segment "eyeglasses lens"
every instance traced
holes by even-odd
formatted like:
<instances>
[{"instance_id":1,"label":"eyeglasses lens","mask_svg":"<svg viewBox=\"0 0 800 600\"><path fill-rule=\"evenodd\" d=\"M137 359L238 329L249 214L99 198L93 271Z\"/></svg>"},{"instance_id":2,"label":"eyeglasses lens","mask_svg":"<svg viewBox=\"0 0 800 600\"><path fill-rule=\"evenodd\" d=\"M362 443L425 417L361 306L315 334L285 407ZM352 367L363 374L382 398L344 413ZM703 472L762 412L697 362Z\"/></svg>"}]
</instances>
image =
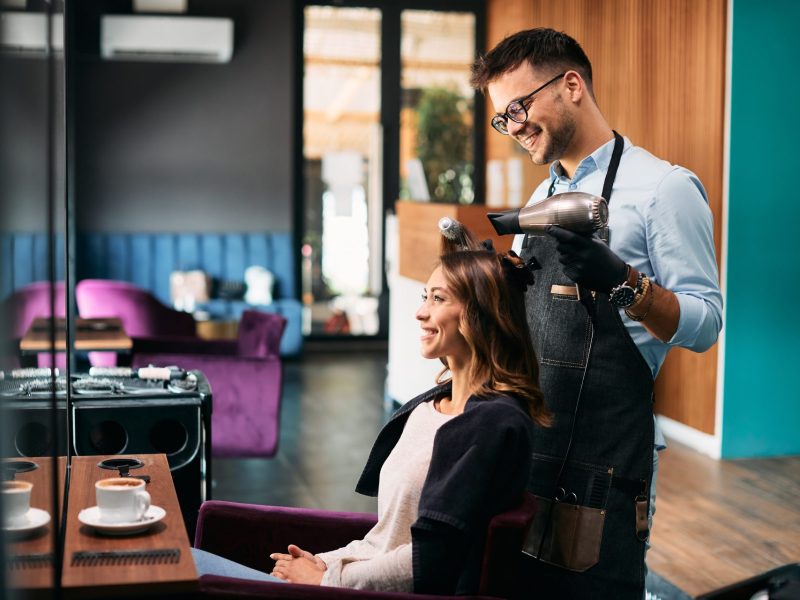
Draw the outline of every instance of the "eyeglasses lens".
<instances>
[{"instance_id":1,"label":"eyeglasses lens","mask_svg":"<svg viewBox=\"0 0 800 600\"><path fill-rule=\"evenodd\" d=\"M510 103L507 109L507 114L509 118L515 122L520 123L524 123L527 119L527 113L523 105L519 100L514 102Z\"/></svg>"},{"instance_id":2,"label":"eyeglasses lens","mask_svg":"<svg viewBox=\"0 0 800 600\"><path fill-rule=\"evenodd\" d=\"M491 124L495 130L504 135L508 135L507 123L504 117L500 115L497 115L492 119Z\"/></svg>"}]
</instances>

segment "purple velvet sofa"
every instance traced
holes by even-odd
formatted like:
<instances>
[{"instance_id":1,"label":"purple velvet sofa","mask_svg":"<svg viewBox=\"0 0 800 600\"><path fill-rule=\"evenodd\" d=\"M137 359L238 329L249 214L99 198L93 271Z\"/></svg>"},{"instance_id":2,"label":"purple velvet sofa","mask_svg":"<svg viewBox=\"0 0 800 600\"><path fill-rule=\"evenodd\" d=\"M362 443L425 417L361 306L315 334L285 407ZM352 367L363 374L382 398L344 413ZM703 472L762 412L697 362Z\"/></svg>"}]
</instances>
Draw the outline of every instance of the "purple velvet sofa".
<instances>
[{"instance_id":1,"label":"purple velvet sofa","mask_svg":"<svg viewBox=\"0 0 800 600\"><path fill-rule=\"evenodd\" d=\"M271 571L274 562L268 556L271 552L284 551L290 542L306 550L316 553L343 546L353 540L362 538L376 522L376 516L371 514L335 512L306 509L252 505L210 500L201 506L194 546L265 572ZM526 493L519 505L495 517L489 526L481 574L480 595L472 598L511 598L526 597L525 590L518 589L521 582L518 572L521 551L525 536L536 511L536 502L533 496ZM220 600L237 598L292 599L322 599L431 600L445 597L417 594L388 593L292 584L261 582L208 575L200 577L200 592L202 597Z\"/></svg>"},{"instance_id":2,"label":"purple velvet sofa","mask_svg":"<svg viewBox=\"0 0 800 600\"><path fill-rule=\"evenodd\" d=\"M79 315L84 318L117 317L121 320L125 331L129 337L158 336L184 336L196 339L196 325L194 319L190 314L174 310L163 304L150 293L130 283L122 281L91 279L84 279L76 284L76 301ZM113 366L117 364L117 357L115 353L103 352L93 352L88 355L93 366Z\"/></svg>"},{"instance_id":3,"label":"purple velvet sofa","mask_svg":"<svg viewBox=\"0 0 800 600\"><path fill-rule=\"evenodd\" d=\"M243 313L240 323L238 341L209 341L196 338L159 336L133 338L132 366L139 367L151 365L164 366L175 365L187 370L201 370L208 379L212 393L212 452L214 456L241 457L271 457L277 452L282 388L282 364L278 355L281 338L287 321L278 314L250 310Z\"/></svg>"}]
</instances>

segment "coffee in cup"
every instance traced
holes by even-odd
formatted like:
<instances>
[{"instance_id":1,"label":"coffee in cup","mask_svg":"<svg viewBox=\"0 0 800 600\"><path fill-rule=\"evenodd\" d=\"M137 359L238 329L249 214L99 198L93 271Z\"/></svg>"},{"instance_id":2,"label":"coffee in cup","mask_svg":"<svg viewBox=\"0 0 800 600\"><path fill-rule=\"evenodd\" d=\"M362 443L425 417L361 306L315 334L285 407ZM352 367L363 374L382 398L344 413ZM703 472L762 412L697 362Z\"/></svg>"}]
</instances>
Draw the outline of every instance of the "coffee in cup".
<instances>
[{"instance_id":1,"label":"coffee in cup","mask_svg":"<svg viewBox=\"0 0 800 600\"><path fill-rule=\"evenodd\" d=\"M32 482L22 481L3 481L2 486L3 523L5 527L9 527L20 526L26 522L28 513L30 509L30 499L33 486Z\"/></svg>"},{"instance_id":2,"label":"coffee in cup","mask_svg":"<svg viewBox=\"0 0 800 600\"><path fill-rule=\"evenodd\" d=\"M145 489L145 482L140 479L128 477L116 477L97 481L95 485L97 506L99 510L99 515L102 522L111 524L135 522L140 521L150 506L150 495Z\"/></svg>"}]
</instances>

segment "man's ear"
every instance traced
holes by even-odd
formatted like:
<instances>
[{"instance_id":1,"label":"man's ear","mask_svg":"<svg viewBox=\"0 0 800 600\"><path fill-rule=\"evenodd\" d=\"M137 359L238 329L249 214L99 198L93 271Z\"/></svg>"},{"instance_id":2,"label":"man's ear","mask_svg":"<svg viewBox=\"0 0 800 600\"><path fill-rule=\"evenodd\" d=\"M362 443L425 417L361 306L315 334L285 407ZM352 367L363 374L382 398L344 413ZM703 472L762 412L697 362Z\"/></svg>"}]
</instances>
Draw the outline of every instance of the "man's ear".
<instances>
[{"instance_id":1,"label":"man's ear","mask_svg":"<svg viewBox=\"0 0 800 600\"><path fill-rule=\"evenodd\" d=\"M574 103L578 103L585 97L590 95L586 83L578 72L573 70L568 70L564 76L564 80L568 98Z\"/></svg>"}]
</instances>

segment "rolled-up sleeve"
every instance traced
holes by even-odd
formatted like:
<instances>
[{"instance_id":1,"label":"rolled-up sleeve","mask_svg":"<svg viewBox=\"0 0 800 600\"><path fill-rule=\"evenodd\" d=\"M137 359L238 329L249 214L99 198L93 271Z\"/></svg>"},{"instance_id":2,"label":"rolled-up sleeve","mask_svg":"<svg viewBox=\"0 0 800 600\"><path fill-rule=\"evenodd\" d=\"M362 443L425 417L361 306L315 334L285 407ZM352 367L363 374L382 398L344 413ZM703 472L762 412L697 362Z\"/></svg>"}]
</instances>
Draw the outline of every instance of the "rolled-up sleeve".
<instances>
[{"instance_id":1,"label":"rolled-up sleeve","mask_svg":"<svg viewBox=\"0 0 800 600\"><path fill-rule=\"evenodd\" d=\"M699 352L705 351L715 343L722 326L722 297L719 286L718 270L715 258L713 231L713 219L703 187L695 175L685 169L676 167L661 180L647 212L646 220L648 252L656 283L676 294L680 308L680 318L676 332L667 343Z\"/></svg>"}]
</instances>

